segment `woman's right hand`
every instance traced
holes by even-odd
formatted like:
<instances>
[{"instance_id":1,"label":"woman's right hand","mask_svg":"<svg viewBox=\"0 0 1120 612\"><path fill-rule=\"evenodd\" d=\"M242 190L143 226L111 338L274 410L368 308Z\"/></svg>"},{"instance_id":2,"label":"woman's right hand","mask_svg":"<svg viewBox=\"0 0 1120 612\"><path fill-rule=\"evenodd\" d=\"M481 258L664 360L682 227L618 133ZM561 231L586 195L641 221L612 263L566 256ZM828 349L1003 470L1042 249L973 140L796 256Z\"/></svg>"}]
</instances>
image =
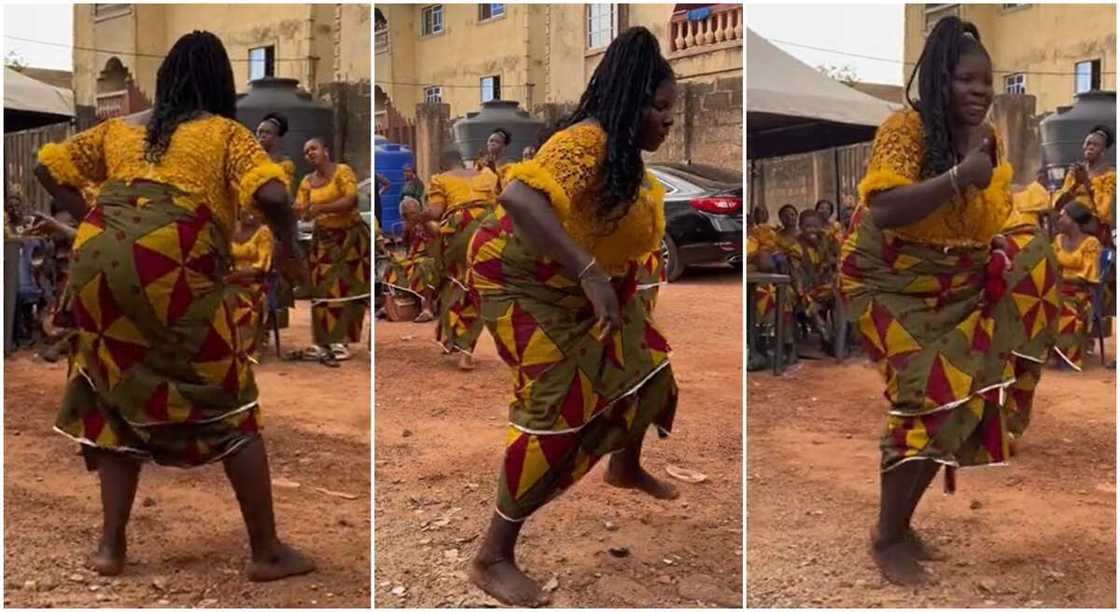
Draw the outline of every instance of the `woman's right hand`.
<instances>
[{"instance_id":1,"label":"woman's right hand","mask_svg":"<svg viewBox=\"0 0 1120 612\"><path fill-rule=\"evenodd\" d=\"M983 190L990 184L994 168L993 164L994 154L994 142L990 134L981 138L979 142L968 153L958 166L958 176L962 187L973 186Z\"/></svg>"},{"instance_id":2,"label":"woman's right hand","mask_svg":"<svg viewBox=\"0 0 1120 612\"><path fill-rule=\"evenodd\" d=\"M600 340L607 338L615 331L621 328L621 318L620 307L617 295L610 281L610 277L600 271L600 273L588 275L579 282L585 294L592 305L598 323L602 330Z\"/></svg>"}]
</instances>

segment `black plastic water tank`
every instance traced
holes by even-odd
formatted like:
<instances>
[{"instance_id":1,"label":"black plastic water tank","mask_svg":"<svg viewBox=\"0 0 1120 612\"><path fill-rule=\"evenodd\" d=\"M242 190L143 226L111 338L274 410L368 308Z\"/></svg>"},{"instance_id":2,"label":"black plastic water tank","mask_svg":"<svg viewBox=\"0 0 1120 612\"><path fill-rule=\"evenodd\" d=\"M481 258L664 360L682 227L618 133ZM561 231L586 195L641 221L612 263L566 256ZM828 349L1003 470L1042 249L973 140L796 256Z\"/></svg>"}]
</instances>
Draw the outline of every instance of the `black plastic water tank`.
<instances>
[{"instance_id":1,"label":"black plastic water tank","mask_svg":"<svg viewBox=\"0 0 1120 612\"><path fill-rule=\"evenodd\" d=\"M1063 166L1082 161L1084 140L1094 125L1105 125L1115 134L1116 124L1116 93L1112 91L1090 91L1076 94L1073 106L1058 107L1057 112L1045 118L1040 124L1042 155L1043 165L1047 167ZM1115 146L1104 152L1105 158L1115 160Z\"/></svg>"},{"instance_id":2,"label":"black plastic water tank","mask_svg":"<svg viewBox=\"0 0 1120 612\"><path fill-rule=\"evenodd\" d=\"M503 161L520 161L523 149L528 146L536 146L540 132L545 126L544 121L534 118L526 111L519 109L519 104L515 101L494 100L482 103L481 111L467 113L466 117L457 121L452 128L456 146L464 160L473 161L485 147L487 139L494 130L501 128L510 133L512 142L506 147Z\"/></svg>"},{"instance_id":3,"label":"black plastic water tank","mask_svg":"<svg viewBox=\"0 0 1120 612\"><path fill-rule=\"evenodd\" d=\"M273 111L284 116L288 122L288 131L281 141L282 152L296 162L296 181L312 170L303 154L303 147L306 141L313 137L322 137L329 146L333 141L333 113L331 108L312 102L310 94L299 89L298 79L265 77L250 82L250 91L237 101L237 120L254 132L265 115ZM333 157L338 162L337 152L332 151Z\"/></svg>"}]
</instances>

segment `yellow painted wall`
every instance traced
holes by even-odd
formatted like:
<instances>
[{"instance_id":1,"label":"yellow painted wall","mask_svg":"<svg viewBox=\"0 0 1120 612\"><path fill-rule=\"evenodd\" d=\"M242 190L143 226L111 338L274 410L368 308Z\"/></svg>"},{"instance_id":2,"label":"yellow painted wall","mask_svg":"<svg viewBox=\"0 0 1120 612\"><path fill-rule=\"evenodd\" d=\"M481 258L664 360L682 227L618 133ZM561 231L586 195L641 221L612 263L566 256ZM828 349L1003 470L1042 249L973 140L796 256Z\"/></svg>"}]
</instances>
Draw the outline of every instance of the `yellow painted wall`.
<instances>
[{"instance_id":1,"label":"yellow painted wall","mask_svg":"<svg viewBox=\"0 0 1120 612\"><path fill-rule=\"evenodd\" d=\"M1006 10L1000 5L961 4L960 17L976 24L985 45L992 57L997 93L1003 92L1004 76L1009 72L1065 73L1061 74L1027 74L1026 92L1038 98L1038 112L1052 112L1057 106L1071 104L1074 93L1074 66L1076 62L1095 59L1101 60L1101 89L1116 90L1116 5L1029 4ZM904 79L908 76L924 45L924 5L909 4L905 13L905 57L909 65L904 70Z\"/></svg>"},{"instance_id":2,"label":"yellow painted wall","mask_svg":"<svg viewBox=\"0 0 1120 612\"><path fill-rule=\"evenodd\" d=\"M506 5L505 17L479 24L476 5L444 5L444 33L422 38L420 34L423 5L377 5L390 24L390 52L376 55L376 82L403 116L413 118L416 104L423 102L423 87L411 84L443 84L443 101L449 104L452 118L480 108L480 77L500 73L502 80L502 98L518 102L528 110L542 103L570 103L578 100L604 52L586 50L586 6L574 4ZM680 79L702 78L707 79L742 75L742 44L726 43L699 53L670 54L669 25L673 4L632 4L626 5L621 27L642 25L654 32Z\"/></svg>"},{"instance_id":3,"label":"yellow painted wall","mask_svg":"<svg viewBox=\"0 0 1120 612\"><path fill-rule=\"evenodd\" d=\"M140 55L164 56L180 36L194 30L209 30L221 38L231 60L238 92L247 92L249 76L249 48L274 45L275 76L299 79L304 89L313 89L340 76L343 81L369 80L370 76L369 50L371 29L368 5L357 6L278 4L271 5L189 4L138 4L125 16L94 20L91 5L75 4L74 46L125 52L117 53L75 51L75 101L81 105L94 105L96 80L110 58L116 56L128 67L140 89L150 98L154 98L156 76L161 58ZM336 41L340 52L336 58Z\"/></svg>"}]
</instances>

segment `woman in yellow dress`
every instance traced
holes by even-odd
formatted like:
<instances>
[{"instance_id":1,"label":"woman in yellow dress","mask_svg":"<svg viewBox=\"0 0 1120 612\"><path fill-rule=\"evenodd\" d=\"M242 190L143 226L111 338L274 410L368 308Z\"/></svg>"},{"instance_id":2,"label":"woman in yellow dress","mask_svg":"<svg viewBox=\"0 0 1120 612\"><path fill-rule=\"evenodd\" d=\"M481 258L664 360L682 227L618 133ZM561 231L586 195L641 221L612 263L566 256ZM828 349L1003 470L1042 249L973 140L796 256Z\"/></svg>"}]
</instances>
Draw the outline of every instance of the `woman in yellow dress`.
<instances>
[{"instance_id":1,"label":"woman in yellow dress","mask_svg":"<svg viewBox=\"0 0 1120 612\"><path fill-rule=\"evenodd\" d=\"M478 296L468 280L467 248L471 237L486 214L492 211L496 203L498 184L497 175L488 169L465 169L458 151L450 150L444 154L443 165L445 171L431 178L428 193L428 206L425 212L428 218L438 222L439 234L435 248L435 276L438 280L437 300L439 313L437 331L437 339L446 354L459 353L459 368L466 370L474 369L473 355L477 341L483 329L483 322L479 313Z\"/></svg>"},{"instance_id":2,"label":"woman in yellow dress","mask_svg":"<svg viewBox=\"0 0 1120 612\"><path fill-rule=\"evenodd\" d=\"M159 68L152 111L106 121L59 144L43 146L36 173L45 188L77 218L83 218L74 242L67 298L78 331L68 379L55 429L81 444L88 468L99 472L104 520L100 545L91 562L101 575L117 575L125 569L127 524L143 459L182 468L222 461L236 494L248 530L252 556L247 577L258 582L313 571L315 563L280 541L276 533L267 455L260 433L258 391L233 324L225 278L230 268L231 238L240 209L256 208L281 240L281 260L289 267L298 250L284 172L235 119L236 96L232 71L221 41L211 33L195 32L179 38ZM88 206L80 191L88 185L100 185L93 207Z\"/></svg>"},{"instance_id":3,"label":"woman in yellow dress","mask_svg":"<svg viewBox=\"0 0 1120 612\"><path fill-rule=\"evenodd\" d=\"M297 192L295 207L301 218L315 222L310 253L311 274L313 346L302 351L301 357L335 367L350 356L347 343L360 343L370 297L371 249L370 230L361 217L357 205L357 179L350 166L332 161L329 149L321 138L312 138L305 143L304 152L314 171L304 177Z\"/></svg>"},{"instance_id":4,"label":"woman in yellow dress","mask_svg":"<svg viewBox=\"0 0 1120 612\"><path fill-rule=\"evenodd\" d=\"M659 51L657 39L643 27L623 31L608 48L576 110L530 161L511 166L499 206L475 233L470 245L471 279L482 300L482 316L515 380L494 515L469 571L474 583L507 605L534 606L547 602L547 594L517 567L514 553L519 533L531 515L584 477L603 456L611 455L604 477L608 484L666 500L677 498L677 489L644 470L640 459L647 429L668 436L676 408L677 388L670 363L668 343L651 318L651 302L640 295L643 262L660 244L665 230L663 187L645 168L641 152L658 150L671 129L676 88L672 70Z\"/></svg>"},{"instance_id":5,"label":"woman in yellow dress","mask_svg":"<svg viewBox=\"0 0 1120 612\"><path fill-rule=\"evenodd\" d=\"M1054 239L1054 248L1061 276L1060 288L1062 301L1058 325L1058 336L1053 350L1066 365L1080 372L1083 367L1083 356L1090 339L1093 291L1101 280L1099 267L1101 243L1085 230L1092 220L1092 214L1088 208L1076 200L1065 205L1058 219L1059 234Z\"/></svg>"},{"instance_id":6,"label":"woman in yellow dress","mask_svg":"<svg viewBox=\"0 0 1120 612\"><path fill-rule=\"evenodd\" d=\"M1056 209L1063 210L1065 205L1072 201L1077 201L1087 208L1094 217L1096 227L1089 227L1090 231L1103 243L1110 243L1110 233L1115 224L1113 208L1116 195L1116 173L1114 165L1104 155L1105 150L1112 146L1114 138L1111 130L1102 124L1092 127L1083 144L1083 161L1070 166L1062 186L1055 195L1054 204Z\"/></svg>"},{"instance_id":7,"label":"woman in yellow dress","mask_svg":"<svg viewBox=\"0 0 1120 612\"><path fill-rule=\"evenodd\" d=\"M278 113L273 112L267 114L258 125L256 132L257 139L270 158L284 170L289 188L293 191L298 184L295 176L296 168L293 160L282 152L281 141L288 131L288 122L285 116ZM274 295L278 308L276 326L280 328L286 328L288 324L288 310L295 307L295 294L294 289L289 281L283 277L275 279L275 286L270 288ZM269 321L264 321L263 325L268 327L273 324ZM268 336L264 335L263 340L267 342Z\"/></svg>"},{"instance_id":8,"label":"woman in yellow dress","mask_svg":"<svg viewBox=\"0 0 1120 612\"><path fill-rule=\"evenodd\" d=\"M232 246L233 271L226 279L233 289L234 301L234 321L241 340L243 352L251 362L259 363L259 349L265 330L264 324L268 310L267 280L272 269L273 235L268 226L261 223L254 213L244 211L237 225Z\"/></svg>"},{"instance_id":9,"label":"woman in yellow dress","mask_svg":"<svg viewBox=\"0 0 1120 612\"><path fill-rule=\"evenodd\" d=\"M889 581L905 585L921 584L928 578L920 563L934 555L911 525L919 501L942 466L946 467L946 488L953 491L957 467L1000 464L1007 460L1009 439L1002 393L1015 381L1011 350L1019 334L1009 335L1023 322L1002 306L1015 294L1004 285L1008 261L1006 241L998 235L1011 213L1010 182L1012 171L986 118L994 97L992 63L975 26L954 17L944 17L932 29L910 81L917 77L920 98L891 116L878 128L866 174L859 185L861 201L841 253L840 278L851 316L868 353L883 374L884 394L889 404L880 445L880 513L871 535L871 556Z\"/></svg>"}]
</instances>

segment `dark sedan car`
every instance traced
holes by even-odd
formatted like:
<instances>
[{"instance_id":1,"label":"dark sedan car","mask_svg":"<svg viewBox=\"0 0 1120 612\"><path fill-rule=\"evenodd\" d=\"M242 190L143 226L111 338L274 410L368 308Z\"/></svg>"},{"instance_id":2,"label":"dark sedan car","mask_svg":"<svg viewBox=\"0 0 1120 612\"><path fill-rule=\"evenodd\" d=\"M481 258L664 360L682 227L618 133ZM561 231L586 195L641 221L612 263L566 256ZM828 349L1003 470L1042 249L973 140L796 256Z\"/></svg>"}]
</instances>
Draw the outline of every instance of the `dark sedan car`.
<instances>
[{"instance_id":1,"label":"dark sedan car","mask_svg":"<svg viewBox=\"0 0 1120 612\"><path fill-rule=\"evenodd\" d=\"M743 217L742 208L743 186L741 172L702 164L649 164L648 169L665 187L666 234L661 247L666 277L670 282L678 280L689 265L722 263L737 267L742 264Z\"/></svg>"}]
</instances>

